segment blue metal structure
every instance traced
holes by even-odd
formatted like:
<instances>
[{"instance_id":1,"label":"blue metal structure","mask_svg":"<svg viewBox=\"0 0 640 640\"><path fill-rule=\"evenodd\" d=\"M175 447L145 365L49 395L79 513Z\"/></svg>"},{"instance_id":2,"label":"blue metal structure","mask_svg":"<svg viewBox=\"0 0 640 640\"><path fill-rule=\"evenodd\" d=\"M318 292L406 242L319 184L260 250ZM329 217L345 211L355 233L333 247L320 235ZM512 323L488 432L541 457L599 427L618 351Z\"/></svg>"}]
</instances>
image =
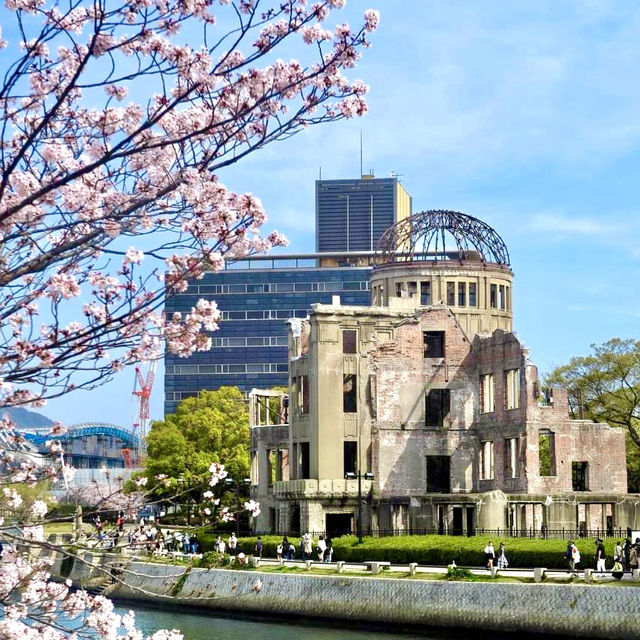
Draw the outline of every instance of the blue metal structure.
<instances>
[{"instance_id":1,"label":"blue metal structure","mask_svg":"<svg viewBox=\"0 0 640 640\"><path fill-rule=\"evenodd\" d=\"M64 449L65 458L74 468L99 468L103 466L110 468L121 468L125 466L125 460L123 456L123 449L137 450L139 440L137 435L132 431L113 424L97 422L90 422L70 426L64 434L53 436L45 434L22 433L25 439L37 447L38 452L47 456L49 452L46 442L52 439L60 441Z\"/></svg>"}]
</instances>

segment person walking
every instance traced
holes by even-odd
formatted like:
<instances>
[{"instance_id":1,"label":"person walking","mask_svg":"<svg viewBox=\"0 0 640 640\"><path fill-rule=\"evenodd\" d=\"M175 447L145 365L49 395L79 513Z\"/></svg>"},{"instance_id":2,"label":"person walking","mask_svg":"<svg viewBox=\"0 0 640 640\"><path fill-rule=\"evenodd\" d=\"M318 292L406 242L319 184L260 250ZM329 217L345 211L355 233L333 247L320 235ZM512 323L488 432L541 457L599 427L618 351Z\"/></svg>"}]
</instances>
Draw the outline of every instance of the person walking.
<instances>
[{"instance_id":1,"label":"person walking","mask_svg":"<svg viewBox=\"0 0 640 640\"><path fill-rule=\"evenodd\" d=\"M577 565L581 562L581 558L580 553L575 543L571 542L570 545L570 560L569 562L570 570L575 573L578 569Z\"/></svg>"},{"instance_id":2,"label":"person walking","mask_svg":"<svg viewBox=\"0 0 640 640\"><path fill-rule=\"evenodd\" d=\"M288 548L284 545L288 546L288 542L286 538L284 538L283 541L278 544L276 548L277 559L279 559L279 560L283 558L283 554L286 550Z\"/></svg>"},{"instance_id":3,"label":"person walking","mask_svg":"<svg viewBox=\"0 0 640 640\"><path fill-rule=\"evenodd\" d=\"M312 559L313 551L313 539L310 533L306 533L303 538L303 559L306 561Z\"/></svg>"},{"instance_id":4,"label":"person walking","mask_svg":"<svg viewBox=\"0 0 640 640\"><path fill-rule=\"evenodd\" d=\"M254 549L254 555L259 558L262 558L263 548L263 544L260 536L258 536L257 539ZM281 553L280 556L278 557L281 557Z\"/></svg>"},{"instance_id":5,"label":"person walking","mask_svg":"<svg viewBox=\"0 0 640 640\"><path fill-rule=\"evenodd\" d=\"M324 553L323 558L323 562L328 563L332 561L332 557L333 551L332 542L331 538L327 537L325 540L326 547Z\"/></svg>"},{"instance_id":6,"label":"person walking","mask_svg":"<svg viewBox=\"0 0 640 640\"><path fill-rule=\"evenodd\" d=\"M317 547L317 551L318 559L322 562L324 559L324 551L326 550L327 546L323 535L320 535L318 540Z\"/></svg>"},{"instance_id":7,"label":"person walking","mask_svg":"<svg viewBox=\"0 0 640 640\"><path fill-rule=\"evenodd\" d=\"M486 568L490 571L493 566L495 559L495 550L491 540L490 540L484 549L485 562Z\"/></svg>"},{"instance_id":8,"label":"person walking","mask_svg":"<svg viewBox=\"0 0 640 640\"><path fill-rule=\"evenodd\" d=\"M499 548L497 560L497 569L507 569L509 564L506 555L506 551L505 546L503 542L501 542Z\"/></svg>"},{"instance_id":9,"label":"person walking","mask_svg":"<svg viewBox=\"0 0 640 640\"><path fill-rule=\"evenodd\" d=\"M638 558L638 544L632 544L630 548L629 555L629 567L631 572L638 568L639 561Z\"/></svg>"},{"instance_id":10,"label":"person walking","mask_svg":"<svg viewBox=\"0 0 640 640\"><path fill-rule=\"evenodd\" d=\"M622 541L620 541L615 545L614 553L614 557L613 559L615 564L617 562L622 564L623 560L623 552Z\"/></svg>"},{"instance_id":11,"label":"person walking","mask_svg":"<svg viewBox=\"0 0 640 640\"><path fill-rule=\"evenodd\" d=\"M229 553L231 556L235 556L237 551L237 548L238 540L234 532L233 531L228 540L228 547Z\"/></svg>"},{"instance_id":12,"label":"person walking","mask_svg":"<svg viewBox=\"0 0 640 640\"><path fill-rule=\"evenodd\" d=\"M623 545L623 559L622 563L625 571L630 571L630 559L631 541L629 537L627 537Z\"/></svg>"},{"instance_id":13,"label":"person walking","mask_svg":"<svg viewBox=\"0 0 640 640\"><path fill-rule=\"evenodd\" d=\"M595 555L596 567L596 571L603 573L606 571L605 563L606 557L606 553L602 538L596 541L596 550Z\"/></svg>"}]
</instances>

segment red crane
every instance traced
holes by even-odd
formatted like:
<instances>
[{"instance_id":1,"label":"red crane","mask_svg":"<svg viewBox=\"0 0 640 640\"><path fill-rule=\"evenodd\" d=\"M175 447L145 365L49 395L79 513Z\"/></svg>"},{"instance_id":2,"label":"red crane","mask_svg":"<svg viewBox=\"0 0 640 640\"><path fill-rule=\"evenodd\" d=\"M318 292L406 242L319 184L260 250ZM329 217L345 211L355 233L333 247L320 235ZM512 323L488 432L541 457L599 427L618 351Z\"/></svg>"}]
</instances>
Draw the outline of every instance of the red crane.
<instances>
[{"instance_id":1,"label":"red crane","mask_svg":"<svg viewBox=\"0 0 640 640\"><path fill-rule=\"evenodd\" d=\"M139 366L135 368L136 375L134 385L133 395L138 398L138 408L136 421L133 426L138 435L139 452L136 458L138 458L146 452L146 437L148 432L150 415L150 398L154 380L156 365L156 361L151 361L145 379Z\"/></svg>"}]
</instances>

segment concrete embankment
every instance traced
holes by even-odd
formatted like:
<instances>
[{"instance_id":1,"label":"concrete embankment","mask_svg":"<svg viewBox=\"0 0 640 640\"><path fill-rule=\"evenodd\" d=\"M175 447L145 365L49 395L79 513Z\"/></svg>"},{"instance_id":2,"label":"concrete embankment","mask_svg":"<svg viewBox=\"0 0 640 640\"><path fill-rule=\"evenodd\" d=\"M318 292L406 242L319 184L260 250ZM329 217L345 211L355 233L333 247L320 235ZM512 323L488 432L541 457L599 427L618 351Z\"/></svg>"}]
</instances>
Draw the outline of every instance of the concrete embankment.
<instances>
[{"instance_id":1,"label":"concrete embankment","mask_svg":"<svg viewBox=\"0 0 640 640\"><path fill-rule=\"evenodd\" d=\"M415 626L476 629L486 631L539 633L575 637L629 640L638 638L638 599L640 592L637 588L613 586L450 582L405 579L348 577L343 575L330 576L187 568L183 566L130 562L118 576L125 584L108 588L110 597L174 606L176 597L181 605L204 609L324 618L353 622L362 621ZM76 560L73 567L59 567L77 584L85 584L94 572ZM256 591L256 581L262 583Z\"/></svg>"}]
</instances>

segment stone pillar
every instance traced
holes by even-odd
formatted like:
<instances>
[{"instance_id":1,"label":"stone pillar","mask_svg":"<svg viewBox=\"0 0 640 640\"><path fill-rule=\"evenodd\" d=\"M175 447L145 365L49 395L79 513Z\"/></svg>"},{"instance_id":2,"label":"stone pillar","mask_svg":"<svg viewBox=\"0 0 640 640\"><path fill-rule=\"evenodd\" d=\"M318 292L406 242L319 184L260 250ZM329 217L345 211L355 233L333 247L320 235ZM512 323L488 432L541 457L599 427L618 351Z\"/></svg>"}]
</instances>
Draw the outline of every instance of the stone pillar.
<instances>
[{"instance_id":1,"label":"stone pillar","mask_svg":"<svg viewBox=\"0 0 640 640\"><path fill-rule=\"evenodd\" d=\"M494 491L483 494L478 504L477 513L477 526L482 529L506 529L507 525L506 520L507 499L505 495L502 491Z\"/></svg>"}]
</instances>

